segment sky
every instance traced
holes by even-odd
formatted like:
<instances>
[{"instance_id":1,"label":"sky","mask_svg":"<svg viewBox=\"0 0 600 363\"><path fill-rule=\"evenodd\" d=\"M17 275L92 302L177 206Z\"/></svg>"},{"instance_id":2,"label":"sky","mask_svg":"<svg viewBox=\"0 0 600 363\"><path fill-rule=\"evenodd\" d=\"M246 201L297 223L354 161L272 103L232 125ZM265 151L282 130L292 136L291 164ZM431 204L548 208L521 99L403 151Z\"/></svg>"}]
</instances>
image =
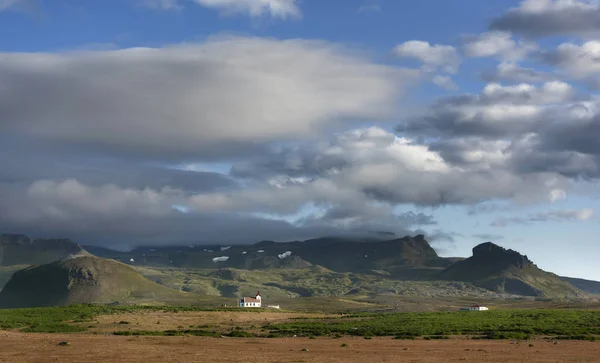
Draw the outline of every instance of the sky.
<instances>
[{"instance_id":1,"label":"sky","mask_svg":"<svg viewBox=\"0 0 600 363\"><path fill-rule=\"evenodd\" d=\"M123 248L141 245L196 243L229 244L299 240L328 235L362 235L375 231L391 231L400 236L424 233L441 256L470 256L472 247L488 240L527 255L540 267L558 274L600 280L599 245L600 174L600 2L596 0L460 0L454 1L324 0L0 0L0 232L27 234L36 237L69 237L81 243Z\"/></svg>"}]
</instances>

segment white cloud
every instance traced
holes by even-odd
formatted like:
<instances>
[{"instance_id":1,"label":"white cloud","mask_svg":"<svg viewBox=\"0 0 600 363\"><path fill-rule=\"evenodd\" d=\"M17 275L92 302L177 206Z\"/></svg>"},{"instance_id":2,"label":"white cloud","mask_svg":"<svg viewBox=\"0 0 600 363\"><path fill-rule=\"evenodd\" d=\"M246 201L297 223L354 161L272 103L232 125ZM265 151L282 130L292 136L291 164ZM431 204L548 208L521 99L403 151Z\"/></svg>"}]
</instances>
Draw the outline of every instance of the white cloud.
<instances>
[{"instance_id":1,"label":"white cloud","mask_svg":"<svg viewBox=\"0 0 600 363\"><path fill-rule=\"evenodd\" d=\"M546 61L567 71L570 76L580 79L587 77L591 75L600 73L600 41L589 41L580 46L572 43L564 43L558 46L555 51L547 52L543 57Z\"/></svg>"},{"instance_id":2,"label":"white cloud","mask_svg":"<svg viewBox=\"0 0 600 363\"><path fill-rule=\"evenodd\" d=\"M519 97L527 98L521 102L528 104L539 105L565 102L574 96L574 90L572 86L567 83L560 81L545 82L540 88L526 83L510 86L504 86L494 83L486 85L481 95L489 98L501 100L505 99L509 102L516 102Z\"/></svg>"},{"instance_id":3,"label":"white cloud","mask_svg":"<svg viewBox=\"0 0 600 363\"><path fill-rule=\"evenodd\" d=\"M440 75L436 75L432 80L433 83L439 87L448 90L456 90L459 88L457 84L453 81L451 77L447 76Z\"/></svg>"},{"instance_id":4,"label":"white cloud","mask_svg":"<svg viewBox=\"0 0 600 363\"><path fill-rule=\"evenodd\" d=\"M555 210L533 214L523 217L519 217L501 218L494 221L491 225L497 227L505 227L509 225L516 224L526 225L529 224L543 222L554 222L577 221L588 221L594 214L594 209L589 209L569 210Z\"/></svg>"},{"instance_id":5,"label":"white cloud","mask_svg":"<svg viewBox=\"0 0 600 363\"><path fill-rule=\"evenodd\" d=\"M138 0L138 4L152 9L161 10L180 10L184 7L180 4L180 0Z\"/></svg>"},{"instance_id":6,"label":"white cloud","mask_svg":"<svg viewBox=\"0 0 600 363\"><path fill-rule=\"evenodd\" d=\"M566 179L551 173L533 173L522 175L513 172L509 163L510 155L505 155L503 149L507 148L510 143L482 144L479 149L472 147L464 151L461 157L470 161L454 164L443 159L440 153L410 139L398 137L383 130L371 128L351 131L341 134L324 145L307 146L283 155L280 160L268 160L263 164L252 164L242 167L234 166L234 174L250 177L260 180L292 175L305 177L306 182L283 184L269 191L245 191L238 195L231 193L221 196L229 202L223 205L231 205L231 200L246 200L245 205L265 205L264 200L283 208L288 208L295 203L296 207L306 200L319 201L328 205L347 205L351 201L364 210L372 200L392 205L412 203L422 205L465 204L494 199L515 200L520 201L531 200L546 201L551 189L567 188ZM557 185L540 187L545 181L557 179ZM287 160L298 160L290 170Z\"/></svg>"},{"instance_id":7,"label":"white cloud","mask_svg":"<svg viewBox=\"0 0 600 363\"><path fill-rule=\"evenodd\" d=\"M190 0L196 4L207 8L219 10L222 14L227 15L239 14L249 16L255 18L269 15L274 18L284 19L297 19L302 17L302 13L298 5L298 0ZM183 9L183 0L137 0L140 5L150 8L160 10L179 10ZM3 0L7 2L12 0Z\"/></svg>"},{"instance_id":8,"label":"white cloud","mask_svg":"<svg viewBox=\"0 0 600 363\"><path fill-rule=\"evenodd\" d=\"M238 13L255 17L263 16L267 14L275 18L285 19L292 18L298 18L302 16L302 13L297 4L297 0L192 0L199 5L220 10L226 13Z\"/></svg>"},{"instance_id":9,"label":"white cloud","mask_svg":"<svg viewBox=\"0 0 600 363\"><path fill-rule=\"evenodd\" d=\"M445 72L453 74L457 72L461 62L460 56L454 47L445 45L433 45L428 42L413 40L412 41L408 41L396 46L394 50L395 55L399 57L412 58L422 61L424 65L423 66L426 71L433 71L440 69Z\"/></svg>"},{"instance_id":10,"label":"white cloud","mask_svg":"<svg viewBox=\"0 0 600 363\"><path fill-rule=\"evenodd\" d=\"M564 190L560 189L554 189L550 191L550 195L549 198L551 202L556 202L560 200L563 200L567 199L567 194Z\"/></svg>"},{"instance_id":11,"label":"white cloud","mask_svg":"<svg viewBox=\"0 0 600 363\"><path fill-rule=\"evenodd\" d=\"M485 79L493 81L507 81L514 82L535 83L539 83L554 80L554 77L550 74L538 70L533 68L528 68L522 67L513 62L501 62L497 67L496 73L490 74L484 74Z\"/></svg>"},{"instance_id":12,"label":"white cloud","mask_svg":"<svg viewBox=\"0 0 600 363\"><path fill-rule=\"evenodd\" d=\"M362 13L377 12L375 13L381 12L381 6L377 4L370 4L366 5L363 5L359 7L358 12Z\"/></svg>"},{"instance_id":13,"label":"white cloud","mask_svg":"<svg viewBox=\"0 0 600 363\"><path fill-rule=\"evenodd\" d=\"M454 135L484 135L488 137L503 137L519 135L532 131L532 127L543 122L544 118L550 115L554 118L552 114L556 108L563 109L562 104L574 100L575 94L573 87L566 83L558 81L551 81L538 86L524 83L510 86L505 86L495 83L487 84L479 95L464 95L442 99L437 102L421 117L410 119L398 130L417 135L428 134L435 137Z\"/></svg>"},{"instance_id":14,"label":"white cloud","mask_svg":"<svg viewBox=\"0 0 600 363\"><path fill-rule=\"evenodd\" d=\"M395 111L404 76L400 70L373 63L368 59L332 43L313 41L231 37L213 39L201 44L191 44L160 48L134 48L111 51L48 53L0 53L0 109L4 110L0 133L33 136L69 144L86 144L86 149L100 148L113 151L138 153L212 155L233 150L241 143L249 145L314 135L318 131L348 119L374 120L391 116Z\"/></svg>"},{"instance_id":15,"label":"white cloud","mask_svg":"<svg viewBox=\"0 0 600 363\"><path fill-rule=\"evenodd\" d=\"M505 60L516 60L524 58L530 53L538 48L536 44L524 41L515 41L510 33L506 32L493 31L469 37L463 47L465 54L470 57L493 57Z\"/></svg>"}]
</instances>

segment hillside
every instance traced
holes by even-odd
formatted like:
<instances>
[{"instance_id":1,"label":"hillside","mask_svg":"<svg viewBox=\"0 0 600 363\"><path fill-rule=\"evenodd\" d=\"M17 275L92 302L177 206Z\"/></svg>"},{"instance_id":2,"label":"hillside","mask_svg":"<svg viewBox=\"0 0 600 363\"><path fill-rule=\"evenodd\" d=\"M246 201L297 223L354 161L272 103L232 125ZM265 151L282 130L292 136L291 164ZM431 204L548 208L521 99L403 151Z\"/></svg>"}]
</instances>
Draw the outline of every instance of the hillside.
<instances>
[{"instance_id":1,"label":"hillside","mask_svg":"<svg viewBox=\"0 0 600 363\"><path fill-rule=\"evenodd\" d=\"M440 273L440 277L446 280L471 282L476 285L496 292L527 296L558 298L567 298L582 297L586 296L581 290L562 280L556 275L539 269L528 257L520 254L514 250L506 249L489 242L473 247L473 256L465 260L456 262Z\"/></svg>"},{"instance_id":2,"label":"hillside","mask_svg":"<svg viewBox=\"0 0 600 363\"><path fill-rule=\"evenodd\" d=\"M387 296L395 298L408 297L460 297L483 298L501 298L500 294L466 283L450 281L410 281L394 279L384 273L358 273L336 272L317 266L300 269L272 269L250 270L226 269L183 269L136 267L139 272L147 278L174 289L191 292L200 295L218 296L232 298L254 293L257 289L270 301L287 298L328 297L344 297L348 299L362 298L369 296Z\"/></svg>"},{"instance_id":3,"label":"hillside","mask_svg":"<svg viewBox=\"0 0 600 363\"><path fill-rule=\"evenodd\" d=\"M0 307L5 308L47 306L55 306L85 303L109 303L135 301L161 301L180 298L185 294L155 283L143 277L132 268L119 262L84 254L47 264L26 268L15 273L5 286L0 293Z\"/></svg>"},{"instance_id":4,"label":"hillside","mask_svg":"<svg viewBox=\"0 0 600 363\"><path fill-rule=\"evenodd\" d=\"M600 281L595 281L583 279L567 277L559 277L564 281L587 293L594 294L600 294Z\"/></svg>"},{"instance_id":5,"label":"hillside","mask_svg":"<svg viewBox=\"0 0 600 363\"><path fill-rule=\"evenodd\" d=\"M59 260L71 255L77 254L84 251L82 247L73 241L66 239L32 239L23 235L14 235L4 234L0 236L0 266L27 265L33 265L44 264Z\"/></svg>"},{"instance_id":6,"label":"hillside","mask_svg":"<svg viewBox=\"0 0 600 363\"><path fill-rule=\"evenodd\" d=\"M269 241L263 241L253 245L233 246L188 246L166 247L140 247L128 252L121 252L90 246L85 246L89 251L101 257L111 258L136 265L159 267L198 268L204 269L211 268L261 269L282 268L301 268L319 265L336 272L366 272L374 270L394 271L401 275L415 268L424 269L418 274L420 279L425 274L431 274L431 269L439 269L449 266L453 261L439 257L421 234L414 237L410 236L388 240L372 239L356 239L328 237L299 242L290 242L280 243Z\"/></svg>"}]
</instances>

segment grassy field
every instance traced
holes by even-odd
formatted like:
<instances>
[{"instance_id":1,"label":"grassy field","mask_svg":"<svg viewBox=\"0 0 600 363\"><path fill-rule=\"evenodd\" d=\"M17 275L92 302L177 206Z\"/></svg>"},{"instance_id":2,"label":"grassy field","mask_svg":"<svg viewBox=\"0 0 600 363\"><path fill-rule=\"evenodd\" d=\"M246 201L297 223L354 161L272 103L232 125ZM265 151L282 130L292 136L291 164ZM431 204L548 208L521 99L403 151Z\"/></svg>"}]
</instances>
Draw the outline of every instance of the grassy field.
<instances>
[{"instance_id":1,"label":"grassy field","mask_svg":"<svg viewBox=\"0 0 600 363\"><path fill-rule=\"evenodd\" d=\"M423 337L431 339L442 339L449 336L466 335L489 339L525 339L534 336L553 336L576 339L593 339L600 334L600 311L592 310L501 310L484 312L444 312L422 313L360 314L349 314L337 319L326 319L269 325L265 327L271 334L288 336L293 335L316 336L330 335L379 336L394 336L400 338L408 338Z\"/></svg>"},{"instance_id":2,"label":"grassy field","mask_svg":"<svg viewBox=\"0 0 600 363\"><path fill-rule=\"evenodd\" d=\"M115 321L107 329L115 335L189 335L247 337L251 336L270 337L301 336L308 337L327 336L331 337L352 336L361 336L368 339L374 336L388 336L400 339L446 339L452 336L466 336L476 339L526 339L537 336L552 337L560 339L577 339L594 340L600 336L600 311L576 309L548 310L499 310L483 312L370 313L338 314L312 314L258 310L226 309L210 310L199 308L76 305L68 307L0 310L0 330L20 330L24 332L38 332L63 333L93 331L103 316ZM160 326L161 320L168 323Z\"/></svg>"}]
</instances>

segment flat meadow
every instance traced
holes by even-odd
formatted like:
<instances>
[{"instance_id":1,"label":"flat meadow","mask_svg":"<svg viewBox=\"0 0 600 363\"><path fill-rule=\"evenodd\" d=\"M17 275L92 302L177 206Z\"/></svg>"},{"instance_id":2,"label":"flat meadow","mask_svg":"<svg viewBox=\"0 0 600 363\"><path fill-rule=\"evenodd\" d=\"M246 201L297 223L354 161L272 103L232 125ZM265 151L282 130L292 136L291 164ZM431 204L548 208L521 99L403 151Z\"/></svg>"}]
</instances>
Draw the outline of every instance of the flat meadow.
<instances>
[{"instance_id":1,"label":"flat meadow","mask_svg":"<svg viewBox=\"0 0 600 363\"><path fill-rule=\"evenodd\" d=\"M536 337L546 337L565 340L595 340L600 338L600 310L582 309L535 309L530 310L504 309L484 311L364 313L311 313L290 311L238 309L234 308L212 309L185 307L74 305L75 306L0 310L0 330L17 331L27 333L97 333L118 335L191 336L278 338L287 337L325 337L340 338L346 336L370 338L375 337L393 337L397 339L449 339L455 337L467 337L471 339L530 339Z\"/></svg>"}]
</instances>

